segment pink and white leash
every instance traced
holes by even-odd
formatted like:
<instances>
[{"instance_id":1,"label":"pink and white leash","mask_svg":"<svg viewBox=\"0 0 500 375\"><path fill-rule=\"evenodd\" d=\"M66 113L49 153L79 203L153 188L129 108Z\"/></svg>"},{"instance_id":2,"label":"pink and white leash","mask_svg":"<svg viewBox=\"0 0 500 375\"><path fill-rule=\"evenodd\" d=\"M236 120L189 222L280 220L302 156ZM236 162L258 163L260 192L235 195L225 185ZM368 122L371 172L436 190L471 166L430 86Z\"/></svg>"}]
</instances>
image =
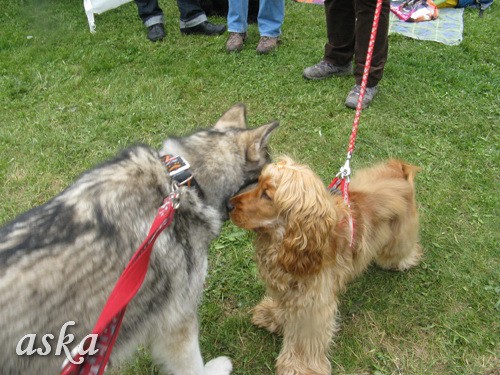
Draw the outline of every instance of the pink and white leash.
<instances>
[{"instance_id":1,"label":"pink and white leash","mask_svg":"<svg viewBox=\"0 0 500 375\"><path fill-rule=\"evenodd\" d=\"M346 205L350 208L349 190L350 176L351 172L350 163L355 147L355 143L357 135L361 113L369 75L374 48L376 38L383 0L377 0L367 53L357 105L348 147L347 155L345 163L328 187L331 190L339 187ZM350 245L352 249L354 242L354 221L351 213L349 216L349 225L351 234Z\"/></svg>"}]
</instances>

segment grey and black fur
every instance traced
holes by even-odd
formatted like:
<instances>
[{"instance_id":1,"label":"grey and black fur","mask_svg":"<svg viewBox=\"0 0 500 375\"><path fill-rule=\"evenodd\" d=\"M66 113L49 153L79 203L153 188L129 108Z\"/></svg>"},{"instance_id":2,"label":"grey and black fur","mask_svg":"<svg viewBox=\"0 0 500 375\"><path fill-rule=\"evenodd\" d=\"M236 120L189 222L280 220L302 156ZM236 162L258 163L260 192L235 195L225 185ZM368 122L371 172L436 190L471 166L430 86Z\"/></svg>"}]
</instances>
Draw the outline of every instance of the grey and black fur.
<instances>
[{"instance_id":1,"label":"grey and black fur","mask_svg":"<svg viewBox=\"0 0 500 375\"><path fill-rule=\"evenodd\" d=\"M113 363L130 357L140 344L149 345L155 362L164 373L179 375L225 375L231 372L231 361L225 357L216 358L204 366L199 347L197 310L207 270L207 255L209 244L218 234L227 215L226 203L239 189L257 179L262 168L269 160L267 145L269 134L277 126L276 122L253 129L247 129L245 107L240 104L227 111L213 128L196 132L190 136L167 139L159 152L145 146L136 146L124 151L117 157L85 173L71 186L47 203L23 214L0 229L0 375L42 375L57 374L65 357L64 352L59 356L54 355L56 343L62 324L72 320L77 324L67 331L75 335L74 346L90 332L111 290L131 256L144 239L162 201L171 192L171 181L158 157L166 153L182 155L190 164L192 172L203 193L202 197L192 188L181 188L180 205L175 214L173 223L159 237L154 248L148 273L141 289L129 305L111 358ZM16 345L27 333L37 333L37 348L42 335L50 333L54 336L51 355L17 356Z\"/></svg>"}]
</instances>

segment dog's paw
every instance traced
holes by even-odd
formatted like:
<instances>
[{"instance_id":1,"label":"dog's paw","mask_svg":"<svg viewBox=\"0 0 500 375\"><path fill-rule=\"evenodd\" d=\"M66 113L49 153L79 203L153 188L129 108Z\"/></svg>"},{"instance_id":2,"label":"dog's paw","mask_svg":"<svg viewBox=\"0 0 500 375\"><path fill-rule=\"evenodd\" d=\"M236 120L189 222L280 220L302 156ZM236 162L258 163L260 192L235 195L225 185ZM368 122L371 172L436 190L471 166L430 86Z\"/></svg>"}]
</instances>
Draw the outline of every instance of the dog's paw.
<instances>
[{"instance_id":1,"label":"dog's paw","mask_svg":"<svg viewBox=\"0 0 500 375\"><path fill-rule=\"evenodd\" d=\"M378 256L375 260L378 265L382 268L387 270L400 271L405 271L419 264L421 260L423 254L423 250L419 243L415 243L414 247L404 252L402 251L397 252L394 254Z\"/></svg>"},{"instance_id":2,"label":"dog's paw","mask_svg":"<svg viewBox=\"0 0 500 375\"><path fill-rule=\"evenodd\" d=\"M423 251L421 245L417 243L414 248L412 252L410 253L408 257L399 262L397 269L400 271L404 271L409 269L419 264L423 254Z\"/></svg>"},{"instance_id":3,"label":"dog's paw","mask_svg":"<svg viewBox=\"0 0 500 375\"><path fill-rule=\"evenodd\" d=\"M330 372L326 373L321 372L317 372L313 370L303 370L291 368L287 368L289 369L277 369L276 374L277 375L330 375Z\"/></svg>"},{"instance_id":4,"label":"dog's paw","mask_svg":"<svg viewBox=\"0 0 500 375\"><path fill-rule=\"evenodd\" d=\"M286 351L288 350L283 350L278 357L276 363L276 375L331 375L331 366L326 354L319 354L322 352L327 353L327 347L317 347L312 343L305 343L312 345L305 346L309 348L308 352L303 352L302 355L297 355L297 350Z\"/></svg>"},{"instance_id":5,"label":"dog's paw","mask_svg":"<svg viewBox=\"0 0 500 375\"><path fill-rule=\"evenodd\" d=\"M294 363L293 362L286 365L280 364L278 363L276 367L276 375L331 375L331 368L328 362L326 363L306 363L302 362Z\"/></svg>"},{"instance_id":6,"label":"dog's paw","mask_svg":"<svg viewBox=\"0 0 500 375\"><path fill-rule=\"evenodd\" d=\"M205 375L229 375L232 370L232 363L229 357L222 356L211 360L205 364L204 368L205 372Z\"/></svg>"},{"instance_id":7,"label":"dog's paw","mask_svg":"<svg viewBox=\"0 0 500 375\"><path fill-rule=\"evenodd\" d=\"M271 298L265 297L258 305L254 307L253 311L252 322L255 326L265 329L272 333L281 334L281 325L277 320L276 311L277 307L275 302Z\"/></svg>"}]
</instances>

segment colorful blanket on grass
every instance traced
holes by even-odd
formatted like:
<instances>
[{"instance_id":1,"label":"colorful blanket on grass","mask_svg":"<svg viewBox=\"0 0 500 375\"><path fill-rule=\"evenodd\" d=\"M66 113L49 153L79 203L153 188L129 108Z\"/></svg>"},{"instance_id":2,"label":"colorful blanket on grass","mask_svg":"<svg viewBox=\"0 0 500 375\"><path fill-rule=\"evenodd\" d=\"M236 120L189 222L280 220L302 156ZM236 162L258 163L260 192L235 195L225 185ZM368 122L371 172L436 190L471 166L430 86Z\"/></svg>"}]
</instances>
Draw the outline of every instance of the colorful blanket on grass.
<instances>
[{"instance_id":1,"label":"colorful blanket on grass","mask_svg":"<svg viewBox=\"0 0 500 375\"><path fill-rule=\"evenodd\" d=\"M437 19L431 21L417 22L406 22L399 20L391 11L390 20L389 33L397 33L415 39L433 41L449 45L456 45L460 44L463 38L463 8L443 8L439 10L439 15Z\"/></svg>"},{"instance_id":2,"label":"colorful blanket on grass","mask_svg":"<svg viewBox=\"0 0 500 375\"><path fill-rule=\"evenodd\" d=\"M404 22L400 20L391 12L389 33L397 33L415 39L433 41L449 45L458 45L462 41L463 35L463 8L443 8L439 10L439 16L436 20L430 21L412 23L408 22ZM325 0L294 0L297 2L322 5Z\"/></svg>"}]
</instances>

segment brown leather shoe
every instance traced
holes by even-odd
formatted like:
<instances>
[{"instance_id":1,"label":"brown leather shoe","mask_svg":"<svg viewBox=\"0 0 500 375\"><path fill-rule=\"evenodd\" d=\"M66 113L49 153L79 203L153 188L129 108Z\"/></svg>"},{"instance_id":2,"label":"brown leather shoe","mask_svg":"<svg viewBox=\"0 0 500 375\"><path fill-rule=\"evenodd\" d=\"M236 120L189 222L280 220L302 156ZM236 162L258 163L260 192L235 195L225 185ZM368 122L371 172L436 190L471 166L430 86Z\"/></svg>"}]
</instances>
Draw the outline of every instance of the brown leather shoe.
<instances>
[{"instance_id":1,"label":"brown leather shoe","mask_svg":"<svg viewBox=\"0 0 500 375\"><path fill-rule=\"evenodd\" d=\"M259 41L256 51L260 54L267 54L276 49L277 49L278 45L280 42L279 37L272 37L262 36Z\"/></svg>"},{"instance_id":2,"label":"brown leather shoe","mask_svg":"<svg viewBox=\"0 0 500 375\"><path fill-rule=\"evenodd\" d=\"M247 37L247 33L240 33L230 32L229 35L226 45L226 48L227 52L240 52L243 48L244 43Z\"/></svg>"}]
</instances>

